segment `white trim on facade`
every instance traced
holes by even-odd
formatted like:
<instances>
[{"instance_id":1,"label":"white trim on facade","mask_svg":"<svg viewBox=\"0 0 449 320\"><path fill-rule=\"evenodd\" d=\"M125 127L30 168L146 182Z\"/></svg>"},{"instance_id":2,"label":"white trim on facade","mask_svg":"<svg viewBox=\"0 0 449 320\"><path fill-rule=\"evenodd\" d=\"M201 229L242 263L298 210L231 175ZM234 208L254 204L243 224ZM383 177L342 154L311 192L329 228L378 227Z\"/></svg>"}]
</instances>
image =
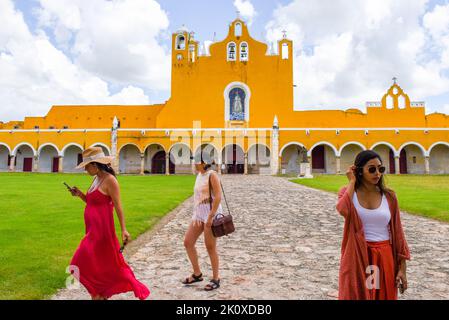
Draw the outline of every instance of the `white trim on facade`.
<instances>
[{"instance_id":1,"label":"white trim on facade","mask_svg":"<svg viewBox=\"0 0 449 320\"><path fill-rule=\"evenodd\" d=\"M383 145L388 146L393 152L395 156L397 153L397 151L395 147L390 143L383 141L379 141L381 142L377 142L370 147L370 150L372 150L377 147L381 145Z\"/></svg>"},{"instance_id":2,"label":"white trim on facade","mask_svg":"<svg viewBox=\"0 0 449 320\"><path fill-rule=\"evenodd\" d=\"M106 148L110 156L111 154L111 150L109 146L103 143L95 143L90 146L91 147L97 146Z\"/></svg>"},{"instance_id":3,"label":"white trim on facade","mask_svg":"<svg viewBox=\"0 0 449 320\"><path fill-rule=\"evenodd\" d=\"M8 150L10 156L11 154L11 148L5 143L0 142L0 146L5 146Z\"/></svg>"},{"instance_id":4,"label":"white trim on facade","mask_svg":"<svg viewBox=\"0 0 449 320\"><path fill-rule=\"evenodd\" d=\"M50 146L54 148L55 149L56 149L58 156L61 156L62 155L59 149L55 144L51 143L45 143L40 146L39 147L37 151L37 155L41 155L40 154L43 148L47 147L45 146Z\"/></svg>"},{"instance_id":5,"label":"white trim on facade","mask_svg":"<svg viewBox=\"0 0 449 320\"><path fill-rule=\"evenodd\" d=\"M181 145L186 146L190 151L192 155L192 149L187 143L181 142L177 142L175 143L174 144L170 146L169 151L170 154L172 150L176 145Z\"/></svg>"},{"instance_id":6,"label":"white trim on facade","mask_svg":"<svg viewBox=\"0 0 449 320\"><path fill-rule=\"evenodd\" d=\"M271 155L271 151L270 147L263 143L255 143L253 144L247 148L246 153L250 153L248 152L250 151L252 147L254 147L258 145L266 147L270 152L270 156Z\"/></svg>"},{"instance_id":7,"label":"white trim on facade","mask_svg":"<svg viewBox=\"0 0 449 320\"><path fill-rule=\"evenodd\" d=\"M129 145L135 146L139 151L139 153L143 153L142 152L138 145L137 145L133 143L127 143L123 145L117 150L118 155L119 153L120 155L121 150L125 147Z\"/></svg>"},{"instance_id":8,"label":"white trim on facade","mask_svg":"<svg viewBox=\"0 0 449 320\"><path fill-rule=\"evenodd\" d=\"M197 153L201 148L203 146L211 145L215 150L218 154L220 152L218 147L215 144L211 143L204 143L200 144L200 145L196 147L194 155L198 154Z\"/></svg>"},{"instance_id":9,"label":"white trim on facade","mask_svg":"<svg viewBox=\"0 0 449 320\"><path fill-rule=\"evenodd\" d=\"M23 146L27 146L31 148L33 152L33 156L37 156L37 152L33 146L29 143L25 142L20 142L22 143L17 144L15 148L13 149L12 154L14 156L18 155L17 154L18 149Z\"/></svg>"},{"instance_id":10,"label":"white trim on facade","mask_svg":"<svg viewBox=\"0 0 449 320\"><path fill-rule=\"evenodd\" d=\"M397 131L395 130L403 131L449 131L449 128L428 128L424 127L416 128L395 128L387 127L385 128L279 128L278 131L334 131L339 130L340 132L345 131L363 131L367 130L372 131ZM129 132L144 131L153 132L178 131L192 131L196 130L205 131L219 130L224 131L245 131L243 130L252 131L260 130L273 131L272 127L268 128L138 128L118 129L119 132ZM67 129L63 130L53 129L40 130L30 129L8 129L10 130L1 129L0 133L29 132L100 132L111 132L111 129L100 129Z\"/></svg>"},{"instance_id":11,"label":"white trim on facade","mask_svg":"<svg viewBox=\"0 0 449 320\"><path fill-rule=\"evenodd\" d=\"M61 151L61 154L60 155L64 157L65 155L66 150L70 147L73 146L80 148L82 152L84 150L82 146L80 144L76 143L70 143L66 145L65 145Z\"/></svg>"},{"instance_id":12,"label":"white trim on facade","mask_svg":"<svg viewBox=\"0 0 449 320\"><path fill-rule=\"evenodd\" d=\"M347 147L349 145L356 145L362 148L362 150L367 150L367 149L362 143L355 141L350 141L345 143L341 146L339 152L339 154L340 156L345 147Z\"/></svg>"},{"instance_id":13,"label":"white trim on facade","mask_svg":"<svg viewBox=\"0 0 449 320\"><path fill-rule=\"evenodd\" d=\"M433 148L439 145L444 145L448 147L449 147L449 142L440 141L438 142L437 142L433 144L429 147L428 152L427 150L429 157Z\"/></svg>"},{"instance_id":14,"label":"white trim on facade","mask_svg":"<svg viewBox=\"0 0 449 320\"><path fill-rule=\"evenodd\" d=\"M160 146L164 152L168 152L167 151L163 145L158 143L151 143L147 145L146 145L144 149L143 148L143 153L146 153L146 150L150 147L154 145L156 146Z\"/></svg>"},{"instance_id":15,"label":"white trim on facade","mask_svg":"<svg viewBox=\"0 0 449 320\"><path fill-rule=\"evenodd\" d=\"M320 145L326 145L333 149L334 153L336 157L340 157L340 154L336 147L330 143L325 141L321 141L321 142L316 143L308 150L307 155L309 157L313 156L312 155L312 152L314 148Z\"/></svg>"},{"instance_id":16,"label":"white trim on facade","mask_svg":"<svg viewBox=\"0 0 449 320\"><path fill-rule=\"evenodd\" d=\"M299 142L293 141L295 142L291 142L284 145L281 149L279 155L279 157L282 157L282 153L286 150L285 149L292 145L297 145L295 146L301 147L307 150L307 149L304 145Z\"/></svg>"},{"instance_id":17,"label":"white trim on facade","mask_svg":"<svg viewBox=\"0 0 449 320\"><path fill-rule=\"evenodd\" d=\"M403 144L402 144L400 148L398 148L398 152L396 156L399 156L403 148L407 147L409 145L414 145L421 149L422 153L424 157L428 157L429 155L426 150L422 145L417 142L413 141L410 141Z\"/></svg>"}]
</instances>

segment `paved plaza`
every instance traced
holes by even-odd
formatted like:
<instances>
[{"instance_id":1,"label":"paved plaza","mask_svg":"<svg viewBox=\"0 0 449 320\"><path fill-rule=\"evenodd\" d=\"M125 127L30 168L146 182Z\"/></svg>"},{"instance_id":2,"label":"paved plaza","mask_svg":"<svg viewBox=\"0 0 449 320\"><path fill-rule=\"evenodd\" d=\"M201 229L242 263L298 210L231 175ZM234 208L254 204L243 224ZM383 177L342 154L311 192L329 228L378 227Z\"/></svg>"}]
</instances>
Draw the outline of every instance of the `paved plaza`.
<instances>
[{"instance_id":1,"label":"paved plaza","mask_svg":"<svg viewBox=\"0 0 449 320\"><path fill-rule=\"evenodd\" d=\"M190 221L193 203L192 197L168 215L153 229L132 242L126 250L125 257L139 280L147 284L151 292L149 299L337 299L340 250L344 220L335 210L337 195L313 189L292 183L285 178L266 176L222 176L223 183L235 222L236 232L228 237L220 238L218 243L221 266L222 287L214 292L205 292L203 288L212 272L202 236L197 245L205 281L191 286L183 286L180 281L192 272L183 245L183 237ZM399 299L449 299L449 224L403 213L402 219L412 258L408 265L409 290ZM82 288L74 290L61 289L52 299L89 299L87 292ZM132 292L113 297L113 299L134 299Z\"/></svg>"}]
</instances>

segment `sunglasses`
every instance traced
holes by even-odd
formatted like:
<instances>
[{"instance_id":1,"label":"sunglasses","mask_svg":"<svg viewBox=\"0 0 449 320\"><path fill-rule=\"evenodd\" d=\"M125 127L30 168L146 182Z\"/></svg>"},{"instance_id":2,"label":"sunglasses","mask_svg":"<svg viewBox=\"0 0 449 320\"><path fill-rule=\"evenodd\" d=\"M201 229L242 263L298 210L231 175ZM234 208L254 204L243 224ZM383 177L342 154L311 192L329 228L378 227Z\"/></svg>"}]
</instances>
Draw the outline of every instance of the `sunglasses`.
<instances>
[{"instance_id":1,"label":"sunglasses","mask_svg":"<svg viewBox=\"0 0 449 320\"><path fill-rule=\"evenodd\" d=\"M372 166L374 167L370 167L369 166L368 171L370 174L374 174L376 171L377 169L381 174L385 173L386 169L386 167L384 166L377 167L379 168Z\"/></svg>"}]
</instances>

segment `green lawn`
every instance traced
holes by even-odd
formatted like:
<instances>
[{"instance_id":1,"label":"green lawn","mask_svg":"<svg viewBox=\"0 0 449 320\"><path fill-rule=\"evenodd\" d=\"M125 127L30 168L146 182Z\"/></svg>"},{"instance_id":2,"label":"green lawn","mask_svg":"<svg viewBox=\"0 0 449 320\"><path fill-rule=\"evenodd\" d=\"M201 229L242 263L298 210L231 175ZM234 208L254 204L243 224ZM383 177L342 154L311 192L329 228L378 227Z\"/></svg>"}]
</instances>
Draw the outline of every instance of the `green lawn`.
<instances>
[{"instance_id":1,"label":"green lawn","mask_svg":"<svg viewBox=\"0 0 449 320\"><path fill-rule=\"evenodd\" d=\"M430 175L387 175L385 180L388 187L394 190L397 194L401 210L446 222L449 222L449 175L443 175L434 176ZM314 188L333 192L337 192L343 186L347 184L347 178L343 175L318 175L311 179L294 179L293 182Z\"/></svg>"},{"instance_id":2,"label":"green lawn","mask_svg":"<svg viewBox=\"0 0 449 320\"><path fill-rule=\"evenodd\" d=\"M0 299L41 299L49 297L59 288L65 286L65 280L68 275L65 271L73 254L84 234L84 203L77 198L73 198L67 191L62 182L77 186L82 190L87 190L92 179L86 175L0 173ZM140 234L149 229L167 213L176 207L193 193L194 176L119 176L122 200L128 230L134 239ZM119 224L114 212L118 237L120 237Z\"/></svg>"}]
</instances>

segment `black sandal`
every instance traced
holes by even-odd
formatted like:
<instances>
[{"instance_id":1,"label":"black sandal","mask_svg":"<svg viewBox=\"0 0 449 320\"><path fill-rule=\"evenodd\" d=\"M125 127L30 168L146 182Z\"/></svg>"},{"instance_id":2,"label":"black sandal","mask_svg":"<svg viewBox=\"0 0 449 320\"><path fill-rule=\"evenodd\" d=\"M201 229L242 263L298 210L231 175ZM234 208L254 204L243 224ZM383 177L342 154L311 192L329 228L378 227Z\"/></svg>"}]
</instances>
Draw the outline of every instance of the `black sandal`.
<instances>
[{"instance_id":1,"label":"black sandal","mask_svg":"<svg viewBox=\"0 0 449 320\"><path fill-rule=\"evenodd\" d=\"M219 288L220 286L220 280L215 280L214 279L210 280L210 283L205 286L204 290L209 291L211 291Z\"/></svg>"},{"instance_id":2,"label":"black sandal","mask_svg":"<svg viewBox=\"0 0 449 320\"><path fill-rule=\"evenodd\" d=\"M198 282L204 281L203 280L202 276L203 276L201 272L201 274L197 276L194 274L193 273L189 279L189 277L185 279L185 280L181 282L186 285L191 284ZM190 280L191 277L194 280Z\"/></svg>"}]
</instances>

